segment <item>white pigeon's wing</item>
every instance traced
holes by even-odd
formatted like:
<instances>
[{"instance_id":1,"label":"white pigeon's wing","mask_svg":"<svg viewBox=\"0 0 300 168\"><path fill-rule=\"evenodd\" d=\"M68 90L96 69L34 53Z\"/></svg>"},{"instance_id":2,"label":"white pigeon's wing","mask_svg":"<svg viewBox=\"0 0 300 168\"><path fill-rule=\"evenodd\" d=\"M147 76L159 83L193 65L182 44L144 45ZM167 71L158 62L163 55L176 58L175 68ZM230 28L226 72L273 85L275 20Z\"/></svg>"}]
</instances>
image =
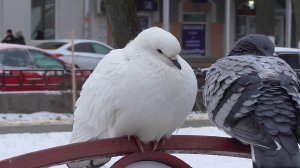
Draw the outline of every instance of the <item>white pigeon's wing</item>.
<instances>
[{"instance_id":1,"label":"white pigeon's wing","mask_svg":"<svg viewBox=\"0 0 300 168\"><path fill-rule=\"evenodd\" d=\"M76 103L76 110L74 116L74 123L71 138L71 143L86 141L95 138L99 136L103 138L107 138L107 129L109 125L114 123L118 110L116 103L120 86L124 73L127 68L125 57L123 53L123 50L119 49L120 50L113 50L108 54L101 60L96 68L84 84L82 88L81 94Z\"/></svg>"}]
</instances>

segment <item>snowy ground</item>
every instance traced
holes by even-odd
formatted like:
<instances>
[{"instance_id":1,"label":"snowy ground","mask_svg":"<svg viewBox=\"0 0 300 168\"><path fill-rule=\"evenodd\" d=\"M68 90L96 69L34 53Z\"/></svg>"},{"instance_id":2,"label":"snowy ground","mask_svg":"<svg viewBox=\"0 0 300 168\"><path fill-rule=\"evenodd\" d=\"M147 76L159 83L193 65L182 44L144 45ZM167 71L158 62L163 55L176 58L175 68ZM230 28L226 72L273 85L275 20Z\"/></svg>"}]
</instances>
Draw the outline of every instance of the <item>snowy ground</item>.
<instances>
[{"instance_id":1,"label":"snowy ground","mask_svg":"<svg viewBox=\"0 0 300 168\"><path fill-rule=\"evenodd\" d=\"M49 112L37 112L29 114L19 113L1 113L0 116L0 126L5 126L24 125L28 125L49 124L72 124L73 120L73 115L69 113L62 114ZM187 118L187 120L207 120L208 118L207 114L198 112L199 113L192 112Z\"/></svg>"},{"instance_id":2,"label":"snowy ground","mask_svg":"<svg viewBox=\"0 0 300 168\"><path fill-rule=\"evenodd\" d=\"M73 115L68 113L63 114L48 112L37 112L29 114L19 113L1 113L0 116L0 126L5 125L5 126L24 125L31 124L29 125L46 124L72 124L73 120Z\"/></svg>"},{"instance_id":3,"label":"snowy ground","mask_svg":"<svg viewBox=\"0 0 300 168\"><path fill-rule=\"evenodd\" d=\"M67 144L70 136L70 132L66 132L62 133L52 133L32 134L28 133L20 134L6 134L0 135L0 160L15 156L26 153L51 147ZM193 154L176 154L176 156L182 159L195 168L199 167L204 168L239 168L241 167L246 168L252 166L252 161L249 159L238 158L221 156L197 155ZM200 128L183 128L178 130L175 134L180 135L207 135L222 136L226 136L225 134L214 127L204 127ZM119 158L115 158L105 167L108 167ZM56 168L63 168L67 167L63 165L61 166L57 166Z\"/></svg>"}]
</instances>

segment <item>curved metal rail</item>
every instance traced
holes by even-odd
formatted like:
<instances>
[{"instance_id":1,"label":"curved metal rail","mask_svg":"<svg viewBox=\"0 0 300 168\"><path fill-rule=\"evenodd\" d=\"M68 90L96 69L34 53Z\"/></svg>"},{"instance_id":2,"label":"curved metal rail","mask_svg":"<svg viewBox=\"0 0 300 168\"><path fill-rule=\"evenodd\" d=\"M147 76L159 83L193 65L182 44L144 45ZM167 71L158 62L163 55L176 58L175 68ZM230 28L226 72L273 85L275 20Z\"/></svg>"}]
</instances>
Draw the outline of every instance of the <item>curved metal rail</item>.
<instances>
[{"instance_id":1,"label":"curved metal rail","mask_svg":"<svg viewBox=\"0 0 300 168\"><path fill-rule=\"evenodd\" d=\"M127 161L128 164L141 160L155 160L155 156L151 158L150 156L163 152L172 153L199 154L220 155L250 158L250 148L248 145L244 145L237 141L231 138L216 137L210 136L196 136L174 135L163 145L159 146L157 150L162 152L156 152L149 154L149 151L152 151L152 144L143 145L145 153L140 152L135 142L136 141L128 141L127 138L114 138L94 141L78 143L55 147L26 154L7 159L0 161L0 168L20 168L18 167L27 168L32 168L45 167L63 164L78 160L84 160L90 158L109 157L127 155L131 157ZM127 154L135 154L140 157L140 159L133 157ZM165 161L166 165L167 164L173 161ZM171 159L167 156L165 156L166 159ZM123 165L117 162L115 166L118 164ZM173 159L177 163L179 162ZM122 166L116 166L119 167L124 167Z\"/></svg>"}]
</instances>

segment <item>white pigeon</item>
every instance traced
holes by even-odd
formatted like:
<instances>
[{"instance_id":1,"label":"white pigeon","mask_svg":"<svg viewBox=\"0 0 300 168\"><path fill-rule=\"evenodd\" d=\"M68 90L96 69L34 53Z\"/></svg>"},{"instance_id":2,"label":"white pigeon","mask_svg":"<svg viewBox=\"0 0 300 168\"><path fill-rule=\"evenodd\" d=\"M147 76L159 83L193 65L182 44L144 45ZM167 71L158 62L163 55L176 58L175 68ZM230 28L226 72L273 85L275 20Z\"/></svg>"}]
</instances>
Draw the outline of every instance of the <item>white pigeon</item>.
<instances>
[{"instance_id":1,"label":"white pigeon","mask_svg":"<svg viewBox=\"0 0 300 168\"><path fill-rule=\"evenodd\" d=\"M153 27L143 31L123 49L116 49L107 54L99 64L84 84L79 98L76 103L76 107L73 130L71 137L71 143L108 138L128 136L134 136L144 143L157 142L163 138L169 138L174 131L182 125L186 117L192 110L195 100L197 92L197 81L194 73L189 64L178 55L181 51L180 45L177 39L170 33L158 27Z\"/></svg>"}]
</instances>

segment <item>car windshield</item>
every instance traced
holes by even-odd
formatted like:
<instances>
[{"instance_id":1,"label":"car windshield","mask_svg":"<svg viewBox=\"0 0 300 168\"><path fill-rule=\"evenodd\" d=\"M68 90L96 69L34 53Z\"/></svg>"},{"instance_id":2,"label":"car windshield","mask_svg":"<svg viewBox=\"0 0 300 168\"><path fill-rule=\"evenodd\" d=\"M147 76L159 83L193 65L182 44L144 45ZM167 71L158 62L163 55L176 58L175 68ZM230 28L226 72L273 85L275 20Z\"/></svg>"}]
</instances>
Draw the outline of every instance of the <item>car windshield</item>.
<instances>
[{"instance_id":1,"label":"car windshield","mask_svg":"<svg viewBox=\"0 0 300 168\"><path fill-rule=\"evenodd\" d=\"M110 52L112 50L104 46L99 44L94 43L92 44L94 49L97 54L106 54Z\"/></svg>"},{"instance_id":2,"label":"car windshield","mask_svg":"<svg viewBox=\"0 0 300 168\"><path fill-rule=\"evenodd\" d=\"M27 51L25 50L7 50L5 51L1 51L0 54L0 64L4 65L2 66L19 67L28 67L30 63L29 62L29 55Z\"/></svg>"},{"instance_id":3,"label":"car windshield","mask_svg":"<svg viewBox=\"0 0 300 168\"><path fill-rule=\"evenodd\" d=\"M32 57L33 63L37 68L46 69L53 69L51 70L58 69L64 69L65 67L62 63L53 57L50 56L45 53L39 51L31 50L30 51Z\"/></svg>"},{"instance_id":4,"label":"car windshield","mask_svg":"<svg viewBox=\"0 0 300 168\"><path fill-rule=\"evenodd\" d=\"M111 50L111 49L103 45L102 45L95 43L80 43L75 45L75 52L80 52L91 53L102 54L104 55L110 52ZM72 49L73 48L69 47L68 50L71 51Z\"/></svg>"},{"instance_id":5,"label":"car windshield","mask_svg":"<svg viewBox=\"0 0 300 168\"><path fill-rule=\"evenodd\" d=\"M49 50L53 50L57 49L66 44L68 43L64 42L46 42L44 43L38 44L36 47Z\"/></svg>"}]
</instances>

